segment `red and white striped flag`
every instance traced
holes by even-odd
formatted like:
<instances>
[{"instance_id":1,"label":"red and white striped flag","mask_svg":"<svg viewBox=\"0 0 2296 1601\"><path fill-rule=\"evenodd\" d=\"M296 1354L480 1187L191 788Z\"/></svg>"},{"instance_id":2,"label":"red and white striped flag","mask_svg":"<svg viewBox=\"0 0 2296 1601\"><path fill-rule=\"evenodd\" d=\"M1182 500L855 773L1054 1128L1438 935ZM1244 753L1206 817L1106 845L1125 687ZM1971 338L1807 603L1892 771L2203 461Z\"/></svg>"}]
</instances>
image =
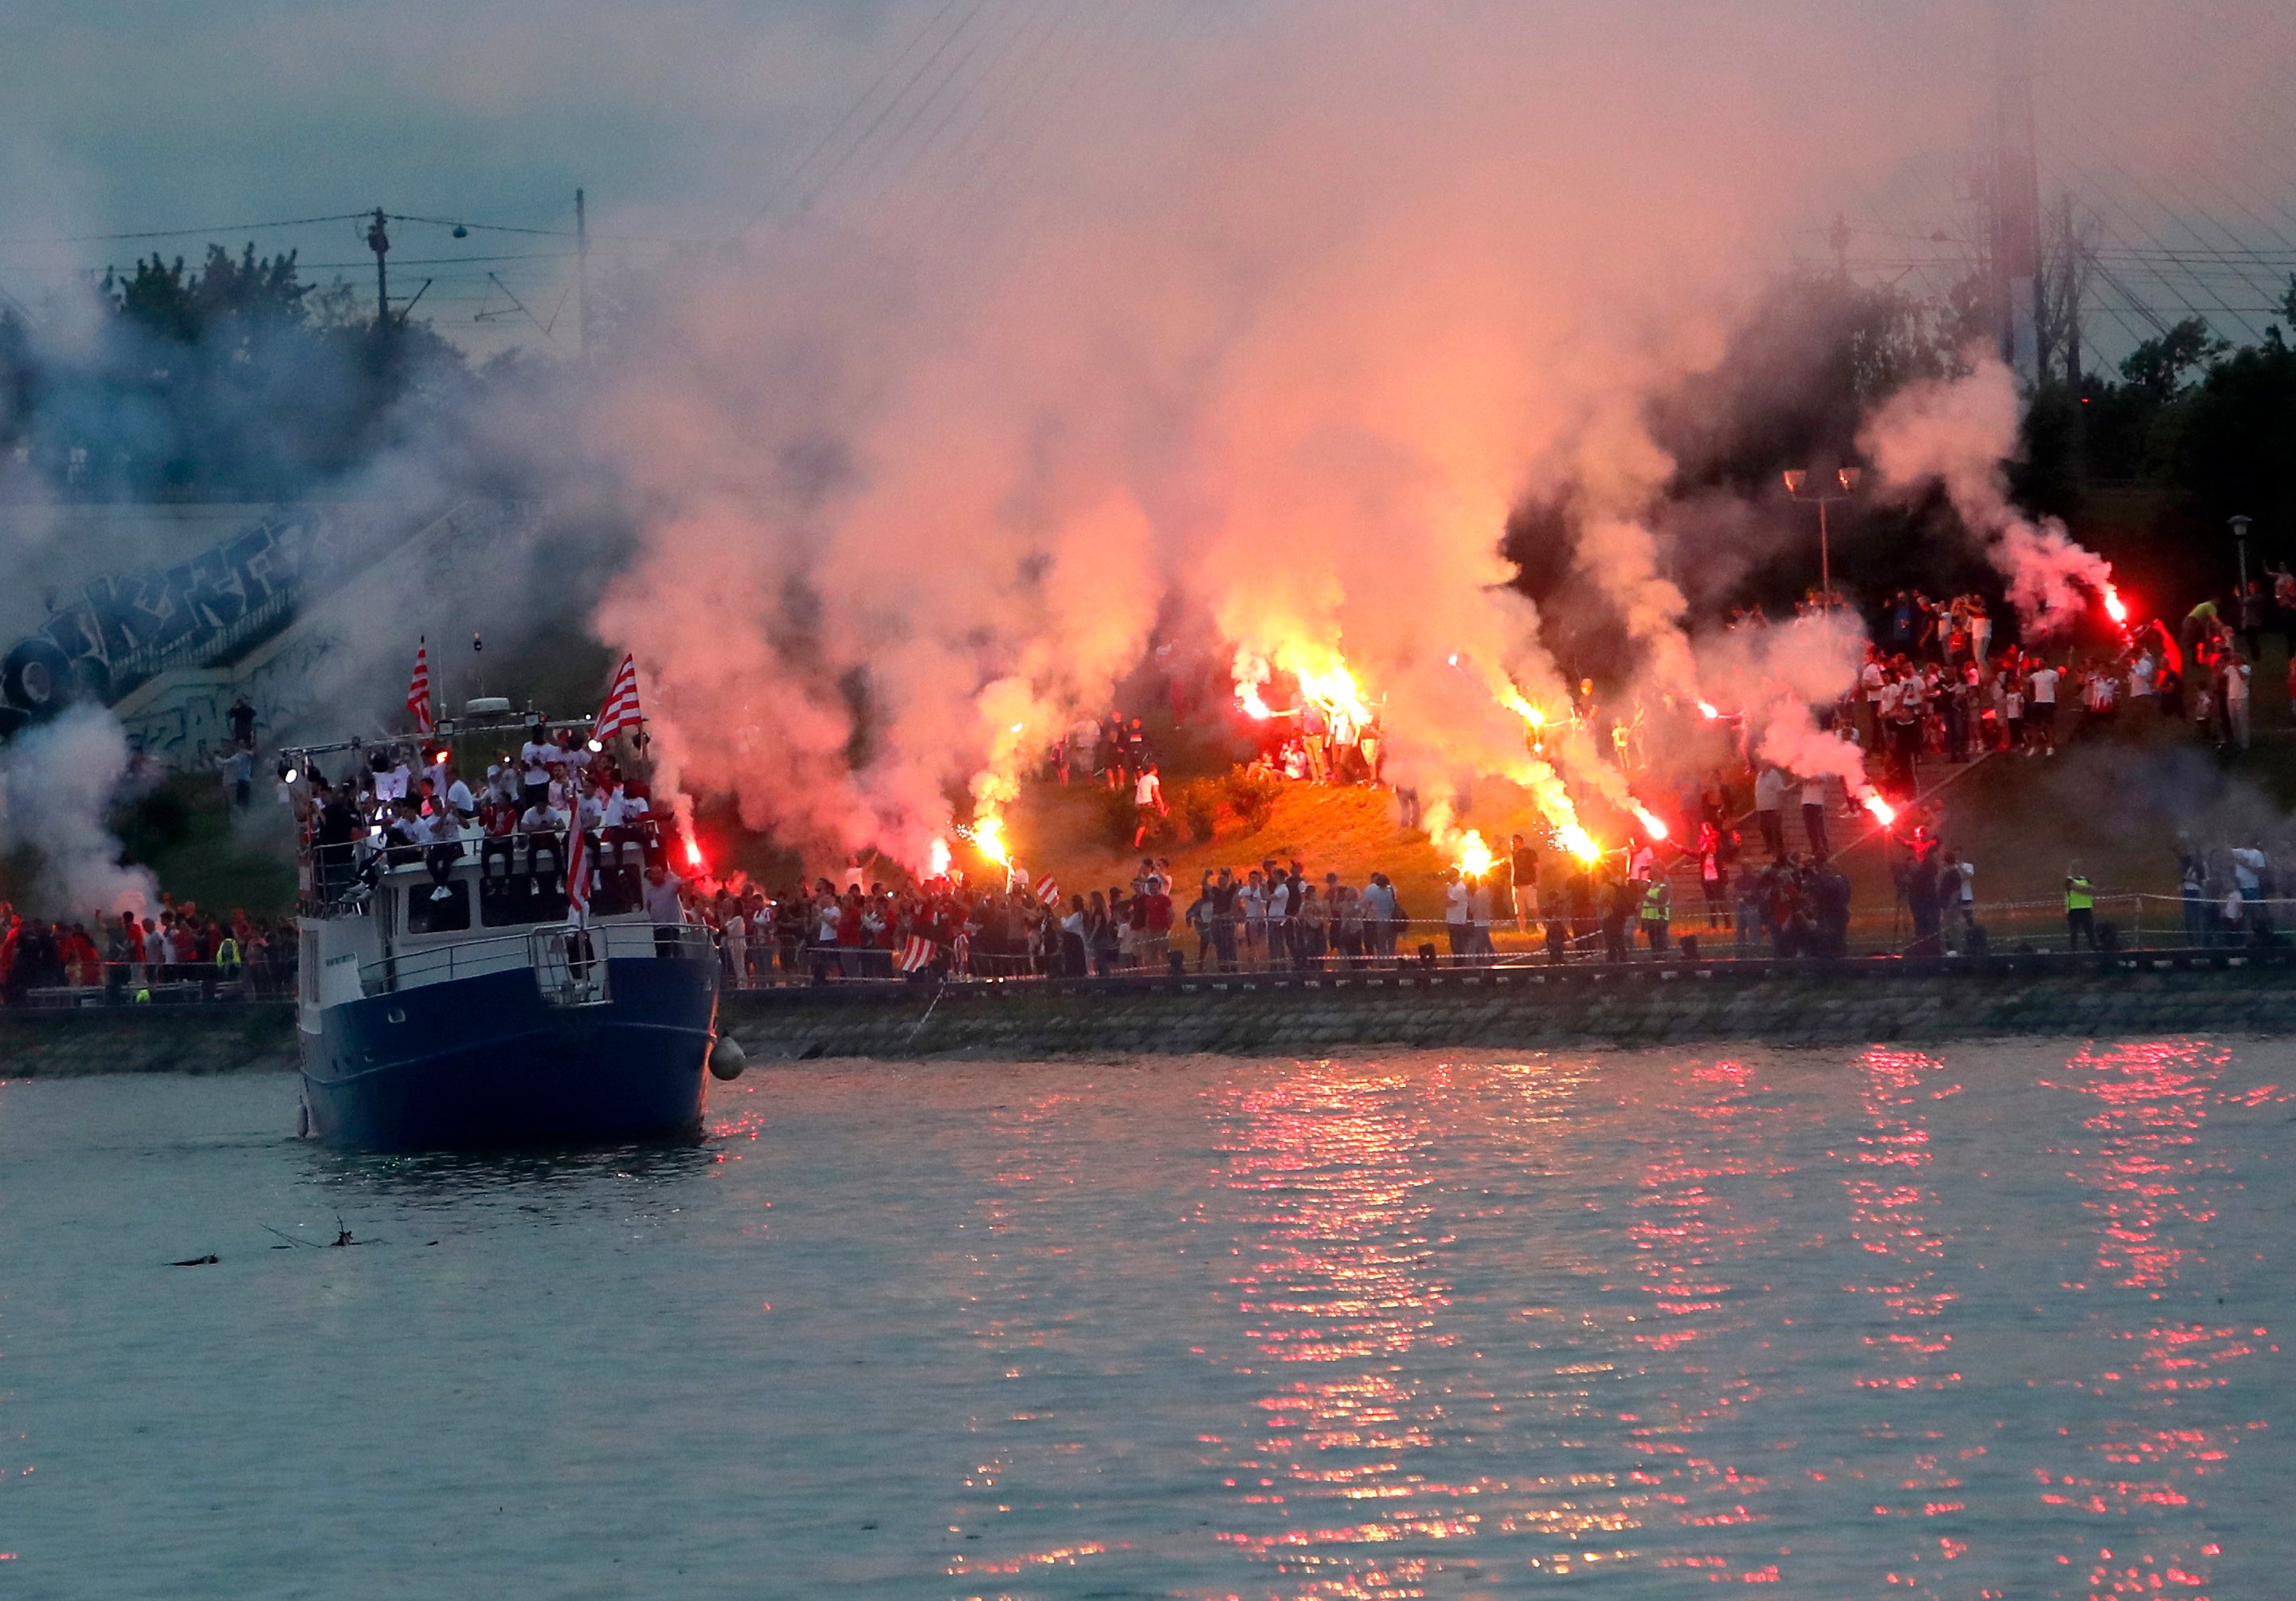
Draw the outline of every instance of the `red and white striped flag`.
<instances>
[{"instance_id":1,"label":"red and white striped flag","mask_svg":"<svg viewBox=\"0 0 2296 1601\"><path fill-rule=\"evenodd\" d=\"M924 936L913 934L907 938L901 953L899 965L902 973L914 973L931 965L937 956L939 948L937 942Z\"/></svg>"},{"instance_id":2,"label":"red and white striped flag","mask_svg":"<svg viewBox=\"0 0 2296 1601\"><path fill-rule=\"evenodd\" d=\"M1047 872L1038 878L1034 887L1034 893L1040 905L1055 907L1059 905L1060 889L1054 875Z\"/></svg>"},{"instance_id":3,"label":"red and white striped flag","mask_svg":"<svg viewBox=\"0 0 2296 1601\"><path fill-rule=\"evenodd\" d=\"M419 638L417 653L406 700L407 708L415 718L418 732L426 735L434 730L430 674L427 658L427 639Z\"/></svg>"},{"instance_id":4,"label":"red and white striped flag","mask_svg":"<svg viewBox=\"0 0 2296 1601\"><path fill-rule=\"evenodd\" d=\"M634 656L627 652L618 669L591 737L601 745L625 728L637 728L643 722Z\"/></svg>"},{"instance_id":5,"label":"red and white striped flag","mask_svg":"<svg viewBox=\"0 0 2296 1601\"><path fill-rule=\"evenodd\" d=\"M585 833L579 824L578 808L570 824L567 853L567 874L565 890L569 908L569 922L578 924L586 924L591 901L590 865Z\"/></svg>"}]
</instances>

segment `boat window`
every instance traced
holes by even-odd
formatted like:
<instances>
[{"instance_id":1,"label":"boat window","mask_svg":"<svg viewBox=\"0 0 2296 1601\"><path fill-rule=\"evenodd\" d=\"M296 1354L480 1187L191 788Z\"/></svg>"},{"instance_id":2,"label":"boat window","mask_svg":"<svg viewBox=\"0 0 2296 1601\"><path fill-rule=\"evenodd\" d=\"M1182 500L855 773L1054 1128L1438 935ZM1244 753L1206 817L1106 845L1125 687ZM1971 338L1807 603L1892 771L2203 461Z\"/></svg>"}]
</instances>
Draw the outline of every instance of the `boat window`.
<instances>
[{"instance_id":1,"label":"boat window","mask_svg":"<svg viewBox=\"0 0 2296 1601\"><path fill-rule=\"evenodd\" d=\"M514 926L544 922L563 922L569 910L562 885L554 876L545 876L538 883L526 874L491 877L481 881L480 907L482 924L489 927Z\"/></svg>"},{"instance_id":2,"label":"boat window","mask_svg":"<svg viewBox=\"0 0 2296 1601\"><path fill-rule=\"evenodd\" d=\"M425 882L408 888L406 892L406 932L411 936L468 930L471 926L471 910L467 883L451 880L445 887L447 893L443 899L434 899L434 886Z\"/></svg>"},{"instance_id":3,"label":"boat window","mask_svg":"<svg viewBox=\"0 0 2296 1601\"><path fill-rule=\"evenodd\" d=\"M482 924L488 927L504 927L565 920L569 909L562 882L553 875L497 874L480 879L480 910ZM613 915L635 910L642 904L642 881L636 866L601 869L594 881L591 909L594 915Z\"/></svg>"}]
</instances>

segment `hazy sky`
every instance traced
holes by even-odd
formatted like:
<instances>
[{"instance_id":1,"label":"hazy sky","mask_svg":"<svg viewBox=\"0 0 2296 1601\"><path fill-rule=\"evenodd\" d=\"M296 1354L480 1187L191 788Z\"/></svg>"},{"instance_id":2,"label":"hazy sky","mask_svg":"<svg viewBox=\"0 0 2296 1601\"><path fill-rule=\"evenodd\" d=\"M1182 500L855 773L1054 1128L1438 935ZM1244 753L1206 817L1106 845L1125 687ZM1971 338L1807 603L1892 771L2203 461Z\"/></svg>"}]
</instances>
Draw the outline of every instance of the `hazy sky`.
<instances>
[{"instance_id":1,"label":"hazy sky","mask_svg":"<svg viewBox=\"0 0 2296 1601\"><path fill-rule=\"evenodd\" d=\"M575 186L586 186L602 251L660 250L660 242L736 235L771 199L820 194L832 205L938 152L1010 155L1060 94L1092 94L1093 76L1186 75L1221 51L1224 33L1300 7L1284 0L12 0L0 72L0 290L28 301L63 276L152 249L194 251L205 238L38 243L85 234L260 222L372 208L523 227L569 228ZM2288 8L2225 0L2127 0L2110 8L2042 7L2037 31L2045 186L2069 188L2098 216L2109 259L2095 338L2106 345L2146 328L2141 302L2175 316L2188 303L2234 332L2259 330L2270 287L2295 268L2296 57ZM1918 8L1940 23L1918 38L1892 32L1903 12L1892 5L1771 4L1675 8L1685 48L1728 51L1734 21L1808 18L1808 54L1774 62L1781 102L1819 104L1862 79L1973 96L1968 135L1853 185L1846 197L1860 261L1877 276L1955 250L1928 238L1967 220L1959 200L1988 70L1988 8L1967 4ZM394 268L409 288L435 277L425 308L443 331L485 347L538 338L488 272L545 317L570 280L562 239L480 230L464 241L412 223L394 230ZM250 235L365 288L373 277L358 226L343 221ZM1521 2L1522 11L1550 17L1564 52L1600 37L1611 16L1656 16L1655 6ZM1807 228L1778 242L1781 255L1822 256L1829 197L1814 195ZM1371 13L1350 0L1316 0L1339 26Z\"/></svg>"}]
</instances>

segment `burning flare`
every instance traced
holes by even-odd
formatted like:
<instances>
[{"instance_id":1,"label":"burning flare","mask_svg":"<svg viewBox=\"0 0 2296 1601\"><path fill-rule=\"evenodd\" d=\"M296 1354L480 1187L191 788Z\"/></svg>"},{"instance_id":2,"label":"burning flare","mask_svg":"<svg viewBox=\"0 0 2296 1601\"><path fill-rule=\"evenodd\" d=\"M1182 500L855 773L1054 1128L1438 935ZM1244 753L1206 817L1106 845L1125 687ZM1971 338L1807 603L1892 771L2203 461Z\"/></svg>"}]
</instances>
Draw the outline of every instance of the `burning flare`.
<instances>
[{"instance_id":1,"label":"burning flare","mask_svg":"<svg viewBox=\"0 0 2296 1601\"><path fill-rule=\"evenodd\" d=\"M1716 720L1720 715L1718 710L1711 703L1702 701L1698 702L1698 710L1703 718L1709 720Z\"/></svg>"},{"instance_id":2,"label":"burning flare","mask_svg":"<svg viewBox=\"0 0 2296 1601\"><path fill-rule=\"evenodd\" d=\"M1862 804L1884 827L1893 824L1897 815L1896 811L1878 792L1871 792L1864 799Z\"/></svg>"},{"instance_id":3,"label":"burning flare","mask_svg":"<svg viewBox=\"0 0 2296 1601\"><path fill-rule=\"evenodd\" d=\"M951 849L946 837L936 836L929 845L927 858L927 877L946 877L950 869L952 860Z\"/></svg>"},{"instance_id":4,"label":"burning flare","mask_svg":"<svg viewBox=\"0 0 2296 1601\"><path fill-rule=\"evenodd\" d=\"M1662 842L1669 839L1669 832L1666 825L1645 807L1637 802L1630 807L1638 821L1652 840Z\"/></svg>"},{"instance_id":5,"label":"burning flare","mask_svg":"<svg viewBox=\"0 0 2296 1601\"><path fill-rule=\"evenodd\" d=\"M1480 878L1491 869L1495 858L1478 830L1468 830L1457 843L1457 866L1464 875L1471 879Z\"/></svg>"},{"instance_id":6,"label":"burning flare","mask_svg":"<svg viewBox=\"0 0 2296 1601\"><path fill-rule=\"evenodd\" d=\"M976 819L971 828L969 836L976 850L984 858L1000 866L1010 866L1010 851L1004 836L1004 826L1001 817L991 815Z\"/></svg>"},{"instance_id":7,"label":"burning flare","mask_svg":"<svg viewBox=\"0 0 2296 1601\"><path fill-rule=\"evenodd\" d=\"M1570 853L1582 862L1590 866L1598 861L1603 852L1600 845L1575 819L1557 824L1554 831L1557 839Z\"/></svg>"},{"instance_id":8,"label":"burning flare","mask_svg":"<svg viewBox=\"0 0 2296 1601\"><path fill-rule=\"evenodd\" d=\"M2117 625L2126 625L2128 619L2128 608L2120 596L2115 587L2108 583L2102 588L2103 602L2107 613Z\"/></svg>"}]
</instances>

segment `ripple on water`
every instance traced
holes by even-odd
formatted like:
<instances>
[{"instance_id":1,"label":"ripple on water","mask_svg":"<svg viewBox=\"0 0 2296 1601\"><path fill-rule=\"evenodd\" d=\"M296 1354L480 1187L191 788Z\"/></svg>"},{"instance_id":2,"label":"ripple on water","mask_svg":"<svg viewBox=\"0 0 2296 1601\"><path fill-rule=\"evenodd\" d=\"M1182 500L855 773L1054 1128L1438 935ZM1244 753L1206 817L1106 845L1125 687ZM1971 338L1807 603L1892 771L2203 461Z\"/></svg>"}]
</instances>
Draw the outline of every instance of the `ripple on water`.
<instances>
[{"instance_id":1,"label":"ripple on water","mask_svg":"<svg viewBox=\"0 0 2296 1601\"><path fill-rule=\"evenodd\" d=\"M2289 1280L2288 1046L2177 1040L1947 1049L1029 1064L806 1065L717 1087L703 1144L545 1158L367 1158L291 1140L292 1084L266 1077L0 1084L0 1588L53 1596L545 1594L1499 1597L1564 1581L1632 1597L1727 1580L1828 1597L2268 1594L2296 1550L2276 1451Z\"/></svg>"}]
</instances>

